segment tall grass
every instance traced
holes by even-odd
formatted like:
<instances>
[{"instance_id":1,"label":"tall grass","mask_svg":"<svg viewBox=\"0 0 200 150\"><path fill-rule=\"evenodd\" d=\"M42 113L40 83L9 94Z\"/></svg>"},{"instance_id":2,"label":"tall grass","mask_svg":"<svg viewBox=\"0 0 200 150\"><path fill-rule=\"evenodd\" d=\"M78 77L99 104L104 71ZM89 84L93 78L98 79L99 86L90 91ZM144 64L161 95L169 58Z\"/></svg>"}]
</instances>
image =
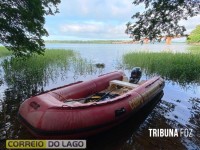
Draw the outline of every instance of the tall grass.
<instances>
[{"instance_id":1,"label":"tall grass","mask_svg":"<svg viewBox=\"0 0 200 150\"><path fill-rule=\"evenodd\" d=\"M123 58L123 62L126 66L129 70L130 69L134 66L139 66L145 69L146 74L153 75L158 74L164 77L164 78L178 82L182 85L184 85L190 83L200 83L200 54L186 53L177 53L163 52L159 53L149 52L137 52L135 53L129 53L124 55Z\"/></svg>"},{"instance_id":2,"label":"tall grass","mask_svg":"<svg viewBox=\"0 0 200 150\"><path fill-rule=\"evenodd\" d=\"M66 68L70 58L74 56L75 55L73 51L71 50L46 50L45 54L43 55L34 55L28 58L16 58L14 57L6 59L3 63L4 71L9 71L12 75L12 72L20 72L29 73L29 72L32 74L29 74L30 76L35 75L37 75L45 71L52 71L57 68ZM36 74L33 74L34 73Z\"/></svg>"},{"instance_id":3,"label":"tall grass","mask_svg":"<svg viewBox=\"0 0 200 150\"><path fill-rule=\"evenodd\" d=\"M29 96L35 93L41 92L42 88L51 80L54 81L61 73L65 74L69 68L69 63L70 59L74 57L75 55L73 51L71 50L46 50L45 54L43 55L34 55L31 57L26 59L20 58L10 57L4 60L1 65L3 66L4 76L4 80L7 84L10 87L14 90L18 91L19 89L22 93L20 94L24 95ZM20 92L15 92L18 93Z\"/></svg>"},{"instance_id":4,"label":"tall grass","mask_svg":"<svg viewBox=\"0 0 200 150\"><path fill-rule=\"evenodd\" d=\"M68 72L76 79L80 76L93 75L91 74L99 72L103 69L98 67L90 60L81 58L80 55L71 50L59 50L51 49L46 50L44 55L34 55L28 58L21 58L9 57L5 59L2 63L4 75L3 79L7 85L17 92L13 93L18 93L23 92L20 94L28 97L37 93L42 92L44 87L46 87L49 83L49 81L56 82L58 78L64 79L68 78ZM20 92L18 91L20 88Z\"/></svg>"},{"instance_id":5,"label":"tall grass","mask_svg":"<svg viewBox=\"0 0 200 150\"><path fill-rule=\"evenodd\" d=\"M97 73L98 69L100 72L100 68L99 70L98 68L92 60L89 60L84 58L78 57L74 57L76 58L72 59L71 64L71 71L75 73L74 74L77 76L78 75L92 75L93 73Z\"/></svg>"}]
</instances>

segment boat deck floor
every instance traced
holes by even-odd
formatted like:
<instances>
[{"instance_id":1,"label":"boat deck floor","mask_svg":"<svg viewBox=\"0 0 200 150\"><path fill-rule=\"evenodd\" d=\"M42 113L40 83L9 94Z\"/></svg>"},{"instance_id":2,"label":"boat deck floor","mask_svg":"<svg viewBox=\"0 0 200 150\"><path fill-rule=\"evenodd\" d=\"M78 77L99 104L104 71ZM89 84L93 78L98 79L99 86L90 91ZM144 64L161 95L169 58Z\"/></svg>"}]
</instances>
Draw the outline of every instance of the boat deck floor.
<instances>
[{"instance_id":1,"label":"boat deck floor","mask_svg":"<svg viewBox=\"0 0 200 150\"><path fill-rule=\"evenodd\" d=\"M96 102L108 100L124 94L131 90L132 90L147 81L141 81L137 84L132 84L128 82L116 80L112 80L109 85L108 88L102 91L88 96L88 97L77 99L68 99L63 102L66 103L70 105L73 105L73 103L78 102L83 103Z\"/></svg>"}]
</instances>

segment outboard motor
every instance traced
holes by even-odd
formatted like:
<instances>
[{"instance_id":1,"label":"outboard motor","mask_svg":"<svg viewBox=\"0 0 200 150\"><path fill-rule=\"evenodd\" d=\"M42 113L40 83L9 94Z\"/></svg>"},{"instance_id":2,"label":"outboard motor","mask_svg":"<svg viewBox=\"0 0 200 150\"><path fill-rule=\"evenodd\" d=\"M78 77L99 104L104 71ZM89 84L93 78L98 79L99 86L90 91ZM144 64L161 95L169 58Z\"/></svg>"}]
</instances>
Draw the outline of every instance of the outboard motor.
<instances>
[{"instance_id":1,"label":"outboard motor","mask_svg":"<svg viewBox=\"0 0 200 150\"><path fill-rule=\"evenodd\" d=\"M131 74L129 82L135 84L137 84L139 81L141 77L142 73L141 68L139 67L134 67L131 73Z\"/></svg>"}]
</instances>

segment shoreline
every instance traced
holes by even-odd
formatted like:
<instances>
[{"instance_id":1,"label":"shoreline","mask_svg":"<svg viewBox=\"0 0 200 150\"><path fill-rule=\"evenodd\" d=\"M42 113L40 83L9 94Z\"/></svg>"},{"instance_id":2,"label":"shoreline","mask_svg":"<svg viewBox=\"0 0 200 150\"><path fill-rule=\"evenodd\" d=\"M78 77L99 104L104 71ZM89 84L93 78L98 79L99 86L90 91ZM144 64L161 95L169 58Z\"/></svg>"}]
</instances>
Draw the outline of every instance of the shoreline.
<instances>
[{"instance_id":1,"label":"shoreline","mask_svg":"<svg viewBox=\"0 0 200 150\"><path fill-rule=\"evenodd\" d=\"M131 40L65 40L67 41L63 40L64 41L60 40L48 40L44 42L47 43L51 43L66 44L134 44L139 42L134 42Z\"/></svg>"}]
</instances>

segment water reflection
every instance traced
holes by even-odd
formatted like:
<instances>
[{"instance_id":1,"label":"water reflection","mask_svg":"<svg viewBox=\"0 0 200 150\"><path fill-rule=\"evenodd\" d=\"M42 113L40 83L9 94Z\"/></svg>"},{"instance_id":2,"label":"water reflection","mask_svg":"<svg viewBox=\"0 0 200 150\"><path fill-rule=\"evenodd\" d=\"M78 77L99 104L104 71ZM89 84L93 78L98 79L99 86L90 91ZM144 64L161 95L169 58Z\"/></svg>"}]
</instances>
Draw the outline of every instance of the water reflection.
<instances>
[{"instance_id":1,"label":"water reflection","mask_svg":"<svg viewBox=\"0 0 200 150\"><path fill-rule=\"evenodd\" d=\"M187 108L189 109L191 114L191 118L189 119L189 123L187 124L188 128L192 128L193 129L193 133L194 137L195 137L193 141L194 141L196 145L200 145L200 98L193 98L189 99L189 101L190 102L192 106L191 108Z\"/></svg>"},{"instance_id":2,"label":"water reflection","mask_svg":"<svg viewBox=\"0 0 200 150\"><path fill-rule=\"evenodd\" d=\"M121 125L112 129L112 130L92 138L88 141L88 145L90 149L102 149L102 144L104 149L124 149L128 150L135 149L153 149L157 150L164 149L178 149L182 150L191 149L198 149L200 144L199 135L198 137L199 131L199 124L196 128L187 126L184 124L180 123L178 119L173 119L166 117L172 114L175 110L176 106L174 103L168 102L164 100L157 100L158 104L156 106L156 102L150 104ZM157 137L150 137L149 129L181 129L194 129L193 137L165 137L161 138ZM199 123L198 116L196 119L196 123ZM194 121L192 117L190 119Z\"/></svg>"},{"instance_id":3,"label":"water reflection","mask_svg":"<svg viewBox=\"0 0 200 150\"><path fill-rule=\"evenodd\" d=\"M138 131L140 128L141 124L143 124L148 117L152 112L152 111L155 107L157 103L159 103L163 95L162 91L161 93L156 96L151 102L142 109L135 114L131 116L128 120L118 126L117 126L111 130L100 134L100 135L92 137L88 140L88 148L91 149L116 149L138 149L138 147L137 147L139 143L137 142L138 138L139 135L140 137L140 133L138 133ZM142 139L140 140L145 142L146 138ZM142 148L140 147L140 149L144 149ZM143 146L143 145L144 144L140 145Z\"/></svg>"}]
</instances>

